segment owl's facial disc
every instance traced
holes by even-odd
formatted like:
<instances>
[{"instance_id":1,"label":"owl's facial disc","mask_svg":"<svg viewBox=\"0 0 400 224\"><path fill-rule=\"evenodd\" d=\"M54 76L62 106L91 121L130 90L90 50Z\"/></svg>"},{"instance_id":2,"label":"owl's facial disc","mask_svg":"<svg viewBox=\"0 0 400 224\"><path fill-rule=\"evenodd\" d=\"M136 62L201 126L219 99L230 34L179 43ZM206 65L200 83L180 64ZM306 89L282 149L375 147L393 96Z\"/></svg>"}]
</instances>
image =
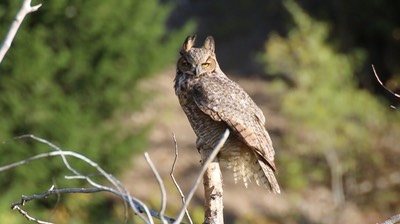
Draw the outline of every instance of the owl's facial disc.
<instances>
[{"instance_id":1,"label":"owl's facial disc","mask_svg":"<svg viewBox=\"0 0 400 224\"><path fill-rule=\"evenodd\" d=\"M178 67L180 71L186 74L195 76L199 76L208 72L212 72L215 68L215 63L214 59L210 58L206 60L207 61L201 63L191 62L185 58L183 56L178 62Z\"/></svg>"}]
</instances>

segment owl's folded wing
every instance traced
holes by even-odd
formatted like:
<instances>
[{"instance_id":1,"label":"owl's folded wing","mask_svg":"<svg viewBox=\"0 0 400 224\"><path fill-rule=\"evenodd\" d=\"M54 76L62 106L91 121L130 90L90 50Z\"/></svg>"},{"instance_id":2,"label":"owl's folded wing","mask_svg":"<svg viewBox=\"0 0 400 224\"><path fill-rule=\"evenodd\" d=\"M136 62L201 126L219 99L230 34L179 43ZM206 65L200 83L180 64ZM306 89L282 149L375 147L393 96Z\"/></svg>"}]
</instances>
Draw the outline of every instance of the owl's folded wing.
<instances>
[{"instance_id":1,"label":"owl's folded wing","mask_svg":"<svg viewBox=\"0 0 400 224\"><path fill-rule=\"evenodd\" d=\"M264 127L265 119L261 111L247 94L237 84L232 82L229 80L231 82L225 83L224 90L220 88L217 82L210 82L205 85L197 86L194 90L193 99L200 110L211 117L214 121L223 121L232 129L233 133L240 137L247 145L254 149L256 153L266 160L273 170L276 170L274 163L274 154L275 154L270 137Z\"/></svg>"}]
</instances>

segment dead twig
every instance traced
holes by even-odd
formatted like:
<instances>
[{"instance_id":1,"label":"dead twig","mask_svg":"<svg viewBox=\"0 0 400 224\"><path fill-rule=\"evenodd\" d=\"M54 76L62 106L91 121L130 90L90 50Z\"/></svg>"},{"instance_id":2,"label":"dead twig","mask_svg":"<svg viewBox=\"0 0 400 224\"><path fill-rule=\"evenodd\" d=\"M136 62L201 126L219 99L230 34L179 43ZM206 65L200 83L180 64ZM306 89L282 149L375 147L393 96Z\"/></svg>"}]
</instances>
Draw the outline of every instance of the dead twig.
<instances>
[{"instance_id":1,"label":"dead twig","mask_svg":"<svg viewBox=\"0 0 400 224\"><path fill-rule=\"evenodd\" d=\"M34 199L44 198L50 195L56 194L58 195L62 193L91 193L103 191L110 192L123 199L124 203L127 203L134 212L136 214L146 223L153 223L152 217L163 220L169 223L175 222L175 220L150 209L141 201L131 196L119 181L110 174L109 174L96 163L81 154L71 151L65 151L47 140L31 135L24 135L16 138L16 139L29 138L49 146L57 151L38 154L24 160L18 161L4 166L0 166L0 172L14 168L38 159L50 157L59 156L63 158L63 161L70 171L74 173L74 176L66 176L67 179L83 179L93 186L93 188L76 188L54 189L52 188L43 194L36 194L29 197L23 196L22 197L21 203L13 203L12 209L19 211L22 214L28 219L35 222L41 221L32 217L20 207L28 201L27 199L33 200ZM104 186L95 182L87 176L80 173L71 166L67 161L67 157L71 157L79 159L92 166L115 187ZM147 216L143 216L144 213Z\"/></svg>"},{"instance_id":2,"label":"dead twig","mask_svg":"<svg viewBox=\"0 0 400 224\"><path fill-rule=\"evenodd\" d=\"M16 205L11 208L14 210L16 210L21 214L28 220L36 223L43 224L53 224L53 223L45 221L40 220L31 216L24 210L18 205Z\"/></svg>"},{"instance_id":3,"label":"dead twig","mask_svg":"<svg viewBox=\"0 0 400 224\"><path fill-rule=\"evenodd\" d=\"M175 169L179 154L178 146L176 138L174 132L173 134L173 139L175 146L175 155L171 170L170 175L172 180L180 195L181 196L182 204L185 204L185 197L181 189L174 176L174 173ZM193 224L193 222L187 209L188 208L185 208L185 212L188 219L190 223L191 224Z\"/></svg>"},{"instance_id":4,"label":"dead twig","mask_svg":"<svg viewBox=\"0 0 400 224\"><path fill-rule=\"evenodd\" d=\"M37 11L41 6L43 4L39 4L35 6L31 6L31 0L24 0L23 3L16 16L0 48L0 65L5 55L9 49L22 22L27 14Z\"/></svg>"},{"instance_id":5,"label":"dead twig","mask_svg":"<svg viewBox=\"0 0 400 224\"><path fill-rule=\"evenodd\" d=\"M72 156L81 160L95 168L98 172L108 180L121 194L121 195L125 194L129 195L129 193L121 183L115 178L110 174L109 174L104 170L96 163L88 158L78 153L72 152L72 154L67 154L61 153L60 155L67 169L71 171L75 176L66 176L65 179L83 179L87 181L91 185L98 188L106 187L99 184L94 181L89 177L80 173L71 166L67 160L66 156ZM20 139L29 138L39 142L48 146L54 150L61 152L64 152L61 148L54 144L46 140L33 135L23 135L15 138L16 139ZM147 218L138 211L136 210L136 206L130 201L124 201L125 205L128 205L125 203L130 202L130 206L133 210L143 221ZM150 219L150 214L146 213L148 221ZM126 209L125 214L126 219L128 214ZM143 203L136 199L136 201L143 205Z\"/></svg>"},{"instance_id":6,"label":"dead twig","mask_svg":"<svg viewBox=\"0 0 400 224\"><path fill-rule=\"evenodd\" d=\"M20 207L25 205L28 202L34 200L44 199L48 197L53 195L57 195L69 193L86 193L109 192L121 197L125 197L125 200L130 200L128 195L121 195L120 192L119 192L112 188L100 188L95 187L91 188L70 188L56 189L52 189L52 188L45 192L40 194L35 194L28 196L22 195L21 200L17 202L12 203L11 209L15 209L19 210L21 209L23 211ZM161 218L161 214L149 209L149 214L154 217L160 219L164 219L167 223L172 223L176 220L165 216ZM138 211L144 213L145 211L144 207L138 206Z\"/></svg>"},{"instance_id":7,"label":"dead twig","mask_svg":"<svg viewBox=\"0 0 400 224\"><path fill-rule=\"evenodd\" d=\"M387 91L396 97L400 99L400 94L398 94L394 92L385 86L381 80L380 79L374 67L374 65L371 65L375 76L380 85ZM396 109L396 107L392 105L390 106L394 109Z\"/></svg>"},{"instance_id":8,"label":"dead twig","mask_svg":"<svg viewBox=\"0 0 400 224\"><path fill-rule=\"evenodd\" d=\"M163 223L167 223L167 222L164 217L164 215L166 207L166 192L165 187L163 181L154 165L151 160L148 153L146 151L144 154L146 161L150 167L157 181L160 188L161 194L161 203L160 214L161 220Z\"/></svg>"}]
</instances>

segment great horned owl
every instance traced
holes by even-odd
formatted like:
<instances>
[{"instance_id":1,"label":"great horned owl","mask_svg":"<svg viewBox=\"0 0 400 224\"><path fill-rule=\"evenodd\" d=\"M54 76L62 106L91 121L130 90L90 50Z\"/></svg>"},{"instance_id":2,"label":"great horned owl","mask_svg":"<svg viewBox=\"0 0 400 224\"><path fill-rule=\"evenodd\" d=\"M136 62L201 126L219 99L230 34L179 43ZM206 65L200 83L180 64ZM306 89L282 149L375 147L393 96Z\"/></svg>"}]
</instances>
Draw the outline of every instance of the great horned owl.
<instances>
[{"instance_id":1,"label":"great horned owl","mask_svg":"<svg viewBox=\"0 0 400 224\"><path fill-rule=\"evenodd\" d=\"M242 178L246 187L253 176L258 186L262 184L273 192L280 193L280 189L274 174L276 170L274 162L274 151L271 140L264 126L265 118L262 112L246 92L236 83L231 80L223 73L218 64L215 53L215 45L213 37L207 37L202 47L198 48L193 47L196 36L188 36L185 41L180 51L180 56L178 60L174 88L180 104L197 136L196 146L198 150L210 150L217 144L225 130L229 128L231 134L220 151L218 157L219 161L224 162L233 170L235 183Z\"/></svg>"}]
</instances>

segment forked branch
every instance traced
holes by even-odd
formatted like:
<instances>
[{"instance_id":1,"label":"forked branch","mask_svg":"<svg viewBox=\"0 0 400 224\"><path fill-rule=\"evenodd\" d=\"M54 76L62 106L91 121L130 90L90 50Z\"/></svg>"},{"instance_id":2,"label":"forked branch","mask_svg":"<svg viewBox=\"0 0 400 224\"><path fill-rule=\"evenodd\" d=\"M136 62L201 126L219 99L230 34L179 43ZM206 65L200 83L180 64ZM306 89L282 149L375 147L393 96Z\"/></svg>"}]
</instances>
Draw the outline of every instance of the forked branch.
<instances>
[{"instance_id":1,"label":"forked branch","mask_svg":"<svg viewBox=\"0 0 400 224\"><path fill-rule=\"evenodd\" d=\"M177 182L175 177L174 174L175 169L179 154L178 146L177 141L174 133L173 135L173 139L175 146L175 155L171 170L170 175L173 182L178 191L182 201L182 204L185 204L186 202L185 197L178 183ZM191 224L193 224L193 222L187 209L186 207L185 209L186 217L187 217L190 223Z\"/></svg>"},{"instance_id":2,"label":"forked branch","mask_svg":"<svg viewBox=\"0 0 400 224\"><path fill-rule=\"evenodd\" d=\"M35 6L31 6L31 0L24 0L22 5L15 18L0 48L0 65L5 55L9 49L12 43L19 28L27 14L37 11L41 6L43 4L39 4Z\"/></svg>"},{"instance_id":3,"label":"forked branch","mask_svg":"<svg viewBox=\"0 0 400 224\"><path fill-rule=\"evenodd\" d=\"M49 196L70 193L86 193L109 192L123 199L124 203L130 207L132 211L136 214L146 223L153 223L152 217L162 220L163 223L181 223L185 212L191 222L187 211L187 207L193 197L195 191L200 183L202 177L211 176L213 178L217 177L217 180L212 180L210 183L219 182L222 184L222 180L218 180L222 176L216 176L210 173L210 168L215 161L216 156L227 139L229 135L229 130L226 131L219 142L205 161L195 181L186 198L183 197L183 193L179 191L183 198L183 205L176 219L171 218L163 215L166 204L166 193L163 183L157 171L146 152L146 159L150 166L159 183L162 195L162 204L160 212L149 209L146 205L139 200L131 196L124 186L118 180L101 168L98 164L86 157L78 153L71 151L66 151L46 140L32 135L26 135L15 138L18 139L28 138L46 145L55 151L38 154L26 159L2 166L0 166L0 172L8 170L28 163L35 160L51 157L58 156L62 157L63 162L67 169L73 173L73 176L66 176L65 179L82 179L87 181L93 187L89 188L71 188L55 189L53 186L44 193L27 196L22 196L20 201L12 203L11 208L20 212L26 218L31 221L42 224L49 224L50 222L43 221L30 216L22 207L28 202L32 200L43 199ZM68 161L67 157L78 159L88 164L93 167L113 185L111 186L105 186L98 183L93 180L88 176L81 173L75 169ZM216 187L211 184L206 190L206 202L214 200L215 196L214 191ZM218 214L222 218L222 203ZM171 174L173 176L173 172L177 158L176 156ZM214 211L209 214L216 215ZM176 186L180 189L176 182ZM174 148L177 150L177 146Z\"/></svg>"},{"instance_id":4,"label":"forked branch","mask_svg":"<svg viewBox=\"0 0 400 224\"><path fill-rule=\"evenodd\" d=\"M57 156L62 157L65 165L75 176L66 176L67 179L84 179L94 188L77 188L55 189L52 188L43 194L37 194L27 197L23 196L20 202L13 203L13 209L16 209L28 219L36 222L41 220L32 219L27 212L21 212L21 207L30 200L35 199L44 198L50 195L58 195L61 193L91 193L103 191L110 192L119 197L131 208L133 212L139 216L145 223L153 223L152 217L163 220L170 223L176 222L171 218L163 216L159 213L150 209L141 201L131 196L122 184L118 180L101 168L98 164L86 157L78 153L70 151L65 151L48 141L33 135L26 135L16 138L18 139L25 138L29 138L47 145L56 151L38 154L26 159L0 167L0 172L14 168L38 159ZM67 157L72 157L83 161L93 167L113 185L112 187L102 185L96 182L86 175L82 174L73 168L68 162Z\"/></svg>"}]
</instances>

